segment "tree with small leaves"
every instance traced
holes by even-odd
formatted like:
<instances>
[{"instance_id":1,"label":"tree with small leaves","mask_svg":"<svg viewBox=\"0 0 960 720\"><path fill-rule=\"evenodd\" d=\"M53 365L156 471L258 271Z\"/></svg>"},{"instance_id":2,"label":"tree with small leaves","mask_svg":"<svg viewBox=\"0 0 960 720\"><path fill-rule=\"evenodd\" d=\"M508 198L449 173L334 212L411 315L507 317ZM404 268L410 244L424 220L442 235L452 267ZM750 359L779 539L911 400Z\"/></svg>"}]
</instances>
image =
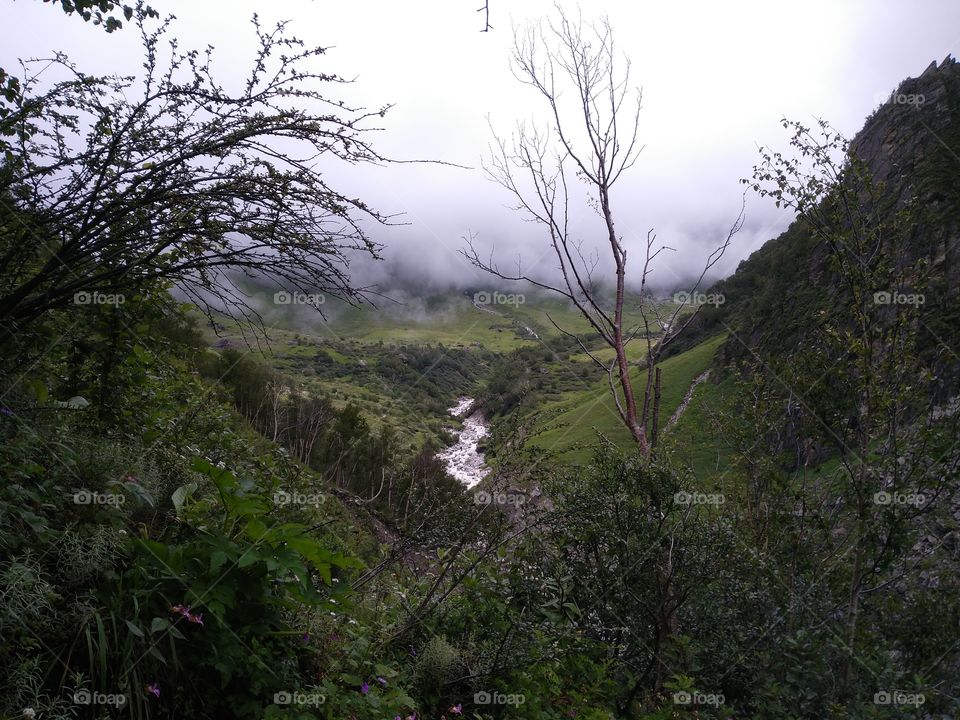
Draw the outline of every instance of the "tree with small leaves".
<instances>
[{"instance_id":1,"label":"tree with small leaves","mask_svg":"<svg viewBox=\"0 0 960 720\"><path fill-rule=\"evenodd\" d=\"M378 245L368 238L365 223L390 221L359 198L334 189L328 178L332 168L386 160L370 145L371 120L383 118L390 106L370 110L349 106L328 91L349 81L313 66L327 51L289 35L286 22L267 30L253 17L259 46L245 80L237 89L228 89L213 77L213 49L183 51L170 32L170 18L151 29L147 15L136 16L145 52L142 76L90 76L60 54L44 60L24 63L25 79L9 104L2 125L11 134L0 181L5 218L0 227L0 335L9 336L51 310L69 308L77 292L131 293L151 282L169 282L209 314L225 310L251 322L260 319L237 280L255 276L301 292L323 292L352 302L364 299L363 290L351 287L346 269L352 252L377 257Z\"/></svg>"}]
</instances>

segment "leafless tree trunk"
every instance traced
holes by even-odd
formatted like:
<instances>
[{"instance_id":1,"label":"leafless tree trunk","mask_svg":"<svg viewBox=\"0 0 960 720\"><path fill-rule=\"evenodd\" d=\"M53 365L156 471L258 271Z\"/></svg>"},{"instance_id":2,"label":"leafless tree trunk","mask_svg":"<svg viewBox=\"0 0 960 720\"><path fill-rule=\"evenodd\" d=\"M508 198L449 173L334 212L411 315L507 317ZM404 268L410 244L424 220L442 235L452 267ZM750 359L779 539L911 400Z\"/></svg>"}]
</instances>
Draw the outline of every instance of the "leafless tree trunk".
<instances>
[{"instance_id":1,"label":"leafless tree trunk","mask_svg":"<svg viewBox=\"0 0 960 720\"><path fill-rule=\"evenodd\" d=\"M579 18L573 23L557 5L557 21L516 33L513 60L516 77L536 90L546 102L558 143L551 142L551 133L521 125L509 141L495 134L494 154L485 169L490 177L516 197L517 208L545 227L562 276L562 283L552 282L523 269L519 261L514 272L501 272L492 256L482 260L472 234L462 254L475 266L503 280L523 281L558 294L572 302L607 346L614 350L614 360L603 363L581 338L552 323L563 333L575 338L585 353L606 373L618 413L640 451L649 457L652 445L648 430L654 370L667 344L687 326L696 313L685 317L680 328L675 328L685 303L672 308L666 317L645 296L653 261L667 246L656 247L654 232L648 233L640 292L642 322L635 328L625 326L624 303L627 293L627 251L615 227L611 190L622 174L633 166L638 156L638 121L643 93L630 85L630 62L616 53L611 26L605 18L598 25L585 26ZM599 257L594 253L585 257L582 242L571 239L569 229L570 205L568 175L570 168L591 189L591 204L602 220L603 244L608 246L615 270L615 294L611 310L593 280ZM640 410L630 374L627 347L642 331L648 344L648 378ZM723 243L708 257L696 289L709 269L719 260L743 222L743 209ZM665 327L661 341L653 344L651 323L656 319L658 333Z\"/></svg>"},{"instance_id":2,"label":"leafless tree trunk","mask_svg":"<svg viewBox=\"0 0 960 720\"><path fill-rule=\"evenodd\" d=\"M271 438L274 442L278 442L286 423L286 411L285 403L289 390L282 382L275 381L271 381L267 387L271 430L270 428Z\"/></svg>"},{"instance_id":3,"label":"leafless tree trunk","mask_svg":"<svg viewBox=\"0 0 960 720\"><path fill-rule=\"evenodd\" d=\"M488 32L493 29L492 25L491 25L489 20L490 16L489 5L489 0L486 0L483 5L483 6L478 9L477 12L484 13L484 29L480 32Z\"/></svg>"}]
</instances>

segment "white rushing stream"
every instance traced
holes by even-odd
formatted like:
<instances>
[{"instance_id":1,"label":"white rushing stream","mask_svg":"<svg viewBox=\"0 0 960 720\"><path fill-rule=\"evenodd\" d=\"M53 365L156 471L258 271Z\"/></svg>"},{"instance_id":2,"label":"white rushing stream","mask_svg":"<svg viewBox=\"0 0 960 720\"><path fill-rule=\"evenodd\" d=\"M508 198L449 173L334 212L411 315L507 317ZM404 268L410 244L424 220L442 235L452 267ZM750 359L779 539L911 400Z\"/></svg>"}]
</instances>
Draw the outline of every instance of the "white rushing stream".
<instances>
[{"instance_id":1,"label":"white rushing stream","mask_svg":"<svg viewBox=\"0 0 960 720\"><path fill-rule=\"evenodd\" d=\"M437 457L444 463L449 474L470 489L477 485L489 471L483 455L478 448L479 441L490 434L486 421L479 410L462 419L463 429L458 432L458 438L455 444L438 453ZM449 411L453 417L459 418L473 405L473 398L461 397Z\"/></svg>"}]
</instances>

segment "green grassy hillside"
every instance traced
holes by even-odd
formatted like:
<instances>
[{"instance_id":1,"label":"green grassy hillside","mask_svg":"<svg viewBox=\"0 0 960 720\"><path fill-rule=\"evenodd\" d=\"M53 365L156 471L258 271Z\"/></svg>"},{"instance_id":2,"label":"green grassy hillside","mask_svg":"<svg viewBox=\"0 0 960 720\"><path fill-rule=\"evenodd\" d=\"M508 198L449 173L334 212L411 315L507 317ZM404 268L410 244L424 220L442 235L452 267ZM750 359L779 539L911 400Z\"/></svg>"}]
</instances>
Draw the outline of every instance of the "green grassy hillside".
<instances>
[{"instance_id":1,"label":"green grassy hillside","mask_svg":"<svg viewBox=\"0 0 960 720\"><path fill-rule=\"evenodd\" d=\"M538 412L534 439L530 443L567 462L585 462L589 460L598 431L618 446L628 449L632 442L617 413L606 379L596 379L581 391L565 393L560 400L545 403ZM681 354L667 359L662 364L662 393L660 411L660 427L664 427L666 422L679 405L693 380L710 366L716 351L726 338L721 335L708 340ZM646 376L645 371L635 368L633 378L635 390L642 391Z\"/></svg>"},{"instance_id":2,"label":"green grassy hillside","mask_svg":"<svg viewBox=\"0 0 960 720\"><path fill-rule=\"evenodd\" d=\"M524 349L543 356L537 372L547 388L543 417L554 415L559 405L567 412L588 409L596 395L607 395L606 384L594 382L594 366L570 339L571 351L558 353L554 345L565 338L555 325L581 336L586 344L600 359L609 359L612 353L595 334L576 308L561 299L539 293L522 295L523 302L476 306L472 293L452 292L394 302L380 299L375 306L350 307L330 301L323 305L323 315L310 307L272 304L272 296L261 289L246 288L261 309L268 342L251 348L236 325L224 318L215 331L207 331L210 344L247 349L275 369L300 380L311 394L328 397L337 408L355 404L374 428L386 424L399 428L401 437L412 446L427 440L442 442L444 425L448 422L447 409L458 395L480 395L493 359ZM631 347L631 362L642 362L646 353L646 344L637 339ZM437 379L438 367L453 362L465 371ZM624 312L627 325L643 322L636 308ZM421 365L409 362L411 357L429 354L433 360ZM576 443L593 438L590 429L574 438ZM674 398L664 394L665 407L675 407ZM681 396L689 383L683 374ZM396 358L407 368L398 373Z\"/></svg>"}]
</instances>

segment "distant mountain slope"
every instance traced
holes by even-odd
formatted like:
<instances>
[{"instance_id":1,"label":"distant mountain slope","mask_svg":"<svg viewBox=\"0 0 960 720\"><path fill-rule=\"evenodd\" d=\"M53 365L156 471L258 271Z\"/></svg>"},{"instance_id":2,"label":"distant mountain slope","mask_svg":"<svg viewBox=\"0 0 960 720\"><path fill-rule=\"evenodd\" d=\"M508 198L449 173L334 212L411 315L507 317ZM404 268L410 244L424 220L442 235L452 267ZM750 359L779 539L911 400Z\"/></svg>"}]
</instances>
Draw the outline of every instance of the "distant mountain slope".
<instances>
[{"instance_id":1,"label":"distant mountain slope","mask_svg":"<svg viewBox=\"0 0 960 720\"><path fill-rule=\"evenodd\" d=\"M960 63L950 56L938 64L934 62L918 77L905 80L884 104L872 114L850 144L854 153L863 160L895 208L915 196L923 209L923 220L908 237L892 240L900 244L887 250L908 265L924 258L930 265L930 276L921 318L924 341L934 355L932 363L942 376L944 388L956 387L960 369L960 190ZM825 313L829 314L840 299L835 277L828 266L826 249L800 219L778 237L771 240L740 264L736 272L709 291L723 293L727 302L718 308L704 308L696 331L701 337L726 330L732 333L717 355L721 365L740 359L753 352L762 355L787 353L808 337Z\"/></svg>"}]
</instances>

